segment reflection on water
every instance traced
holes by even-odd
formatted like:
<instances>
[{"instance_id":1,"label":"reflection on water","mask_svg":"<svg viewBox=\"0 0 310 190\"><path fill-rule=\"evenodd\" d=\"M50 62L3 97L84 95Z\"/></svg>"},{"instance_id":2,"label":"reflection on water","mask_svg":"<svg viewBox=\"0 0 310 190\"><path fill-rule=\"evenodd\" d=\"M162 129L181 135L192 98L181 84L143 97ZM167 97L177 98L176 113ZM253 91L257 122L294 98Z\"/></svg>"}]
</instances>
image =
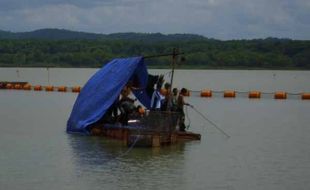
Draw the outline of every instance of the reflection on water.
<instances>
[{"instance_id":1,"label":"reflection on water","mask_svg":"<svg viewBox=\"0 0 310 190\"><path fill-rule=\"evenodd\" d=\"M122 159L118 157L126 152L131 147L124 146L122 142L117 140L111 139L105 137L97 136L67 135L69 136L68 141L73 150L74 156L83 158L87 160L89 159L89 165L96 164L100 164L100 162L92 163L92 158L96 158L95 160L100 159L102 160L102 164L106 164L106 162L111 161L111 157L112 158ZM143 160L152 158L155 156L160 156L169 154L170 155L175 153L179 154L184 151L185 143L181 143L171 146L165 146L161 148L145 148L137 147L131 151L131 153L126 155L130 160L130 156L134 156L133 159L136 160Z\"/></svg>"},{"instance_id":2,"label":"reflection on water","mask_svg":"<svg viewBox=\"0 0 310 190\"><path fill-rule=\"evenodd\" d=\"M145 148L137 147L130 150L127 154L123 154L131 147L124 146L121 141L110 139L103 137L97 137L81 136L69 135L68 141L70 146L71 146L74 159L77 163L77 165L82 165L87 167L95 165L96 167L105 166L112 164L116 162L133 162L131 163L139 162L141 165L144 162L149 162L155 159L163 159L169 157L178 157L183 154L185 143L180 143L175 145L158 148Z\"/></svg>"},{"instance_id":3,"label":"reflection on water","mask_svg":"<svg viewBox=\"0 0 310 190\"><path fill-rule=\"evenodd\" d=\"M70 146L72 147L73 161L76 172L75 174L79 177L87 178L88 183L94 180L97 185L102 185L111 188L125 188L135 189L140 185L146 188L150 188L160 186L166 189L168 189L179 186L182 181L179 174L184 172L184 150L185 144L181 143L176 145L160 148L135 148L125 155L122 154L127 151L128 147L123 146L121 142L114 140L101 137L75 136L71 135L68 139ZM174 183L170 183L172 178Z\"/></svg>"}]
</instances>

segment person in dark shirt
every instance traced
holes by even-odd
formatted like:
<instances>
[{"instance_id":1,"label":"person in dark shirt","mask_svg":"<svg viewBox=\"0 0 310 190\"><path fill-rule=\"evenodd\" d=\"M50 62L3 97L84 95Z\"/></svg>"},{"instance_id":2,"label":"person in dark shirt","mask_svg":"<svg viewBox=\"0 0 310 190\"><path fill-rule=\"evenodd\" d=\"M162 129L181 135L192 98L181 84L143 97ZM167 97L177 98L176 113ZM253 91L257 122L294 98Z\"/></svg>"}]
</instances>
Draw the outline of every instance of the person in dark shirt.
<instances>
[{"instance_id":1,"label":"person in dark shirt","mask_svg":"<svg viewBox=\"0 0 310 190\"><path fill-rule=\"evenodd\" d=\"M187 106L192 106L184 101L184 97L187 93L187 89L183 88L182 88L177 99L177 112L179 112L181 116L180 115L179 126L179 130L181 131L185 131L186 126L185 125L185 117L184 108L185 104Z\"/></svg>"},{"instance_id":2,"label":"person in dark shirt","mask_svg":"<svg viewBox=\"0 0 310 190\"><path fill-rule=\"evenodd\" d=\"M178 94L178 89L177 88L173 88L172 93L172 98L171 96L172 100L172 104L171 111L175 111L173 112L177 111L178 105L177 106Z\"/></svg>"},{"instance_id":3,"label":"person in dark shirt","mask_svg":"<svg viewBox=\"0 0 310 190\"><path fill-rule=\"evenodd\" d=\"M119 109L121 113L120 116L120 121L122 124L123 125L128 125L129 116L136 108L134 104L134 103L136 100L129 97L128 96L130 93L130 89L125 87L122 91L121 94L121 98L119 102Z\"/></svg>"},{"instance_id":4,"label":"person in dark shirt","mask_svg":"<svg viewBox=\"0 0 310 190\"><path fill-rule=\"evenodd\" d=\"M161 110L162 111L171 111L172 109L172 100L171 87L170 83L165 83L164 88L164 95L165 97L162 103Z\"/></svg>"}]
</instances>

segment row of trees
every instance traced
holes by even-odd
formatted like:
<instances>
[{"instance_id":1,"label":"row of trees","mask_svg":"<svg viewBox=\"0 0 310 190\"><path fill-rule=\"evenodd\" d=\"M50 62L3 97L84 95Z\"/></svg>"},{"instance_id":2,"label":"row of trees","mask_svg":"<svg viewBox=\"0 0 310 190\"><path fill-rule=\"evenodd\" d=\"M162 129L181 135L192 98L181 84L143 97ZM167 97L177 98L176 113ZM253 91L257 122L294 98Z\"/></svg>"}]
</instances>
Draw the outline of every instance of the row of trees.
<instances>
[{"instance_id":1,"label":"row of trees","mask_svg":"<svg viewBox=\"0 0 310 190\"><path fill-rule=\"evenodd\" d=\"M116 57L122 57L142 55L153 55L171 52L174 47L180 48L181 52L185 52L185 61L181 62L181 67L194 68L266 68L285 69L289 68L304 69L310 69L310 41L301 41L277 39L270 38L263 40L243 40L223 41L207 39L202 40L200 39L172 41L153 41L131 40L110 40L106 39L102 40L37 40L0 40L0 66L39 66L43 67L47 66L68 67L101 67L103 64ZM169 63L170 58L163 57L156 59L148 60L148 64L157 67L163 67Z\"/></svg>"}]
</instances>

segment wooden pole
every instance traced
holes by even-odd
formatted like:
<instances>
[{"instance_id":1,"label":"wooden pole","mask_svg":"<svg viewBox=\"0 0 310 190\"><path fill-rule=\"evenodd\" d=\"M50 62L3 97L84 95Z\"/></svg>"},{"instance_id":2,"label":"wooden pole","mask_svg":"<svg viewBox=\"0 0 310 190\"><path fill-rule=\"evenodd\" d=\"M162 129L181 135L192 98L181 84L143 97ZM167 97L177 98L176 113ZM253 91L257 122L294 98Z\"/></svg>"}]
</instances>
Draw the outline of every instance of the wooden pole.
<instances>
[{"instance_id":1,"label":"wooden pole","mask_svg":"<svg viewBox=\"0 0 310 190\"><path fill-rule=\"evenodd\" d=\"M174 74L175 67L177 55L177 49L175 48L173 50L172 59L172 63L171 67L172 65L171 79L170 84L172 89L173 84Z\"/></svg>"},{"instance_id":2,"label":"wooden pole","mask_svg":"<svg viewBox=\"0 0 310 190\"><path fill-rule=\"evenodd\" d=\"M182 55L186 53L179 53L176 48L174 48L173 53L165 54L152 55L148 56L143 56L144 59L156 58L160 57L173 56Z\"/></svg>"},{"instance_id":3,"label":"wooden pole","mask_svg":"<svg viewBox=\"0 0 310 190\"><path fill-rule=\"evenodd\" d=\"M172 58L172 63L171 65L172 69L171 73L170 88L170 92L166 92L171 94L168 97L169 98L167 107L167 111L169 111L172 105L169 104L170 101L171 103L171 97L172 99L171 95L173 85L174 75L175 66L177 61L177 56L179 55L178 51L179 50L175 48L173 49Z\"/></svg>"}]
</instances>

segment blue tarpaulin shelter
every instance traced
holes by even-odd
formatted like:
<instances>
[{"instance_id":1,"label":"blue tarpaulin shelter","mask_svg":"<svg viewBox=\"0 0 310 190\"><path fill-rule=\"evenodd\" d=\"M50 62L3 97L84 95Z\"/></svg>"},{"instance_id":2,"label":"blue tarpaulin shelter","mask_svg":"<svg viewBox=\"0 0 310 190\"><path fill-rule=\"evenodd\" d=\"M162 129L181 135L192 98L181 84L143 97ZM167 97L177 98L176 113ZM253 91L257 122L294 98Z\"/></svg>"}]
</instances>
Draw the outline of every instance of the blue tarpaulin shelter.
<instances>
[{"instance_id":1,"label":"blue tarpaulin shelter","mask_svg":"<svg viewBox=\"0 0 310 190\"><path fill-rule=\"evenodd\" d=\"M143 57L134 57L132 58L121 58L112 60L92 76L82 89L77 98L72 110L71 114L67 123L67 132L72 133L76 133L89 134L88 126L96 122L102 118L106 112L119 96L122 90L129 81L133 82L138 88L132 91L136 97L145 107L149 108L150 104L150 100L145 91L146 85L147 87L148 74Z\"/></svg>"}]
</instances>

